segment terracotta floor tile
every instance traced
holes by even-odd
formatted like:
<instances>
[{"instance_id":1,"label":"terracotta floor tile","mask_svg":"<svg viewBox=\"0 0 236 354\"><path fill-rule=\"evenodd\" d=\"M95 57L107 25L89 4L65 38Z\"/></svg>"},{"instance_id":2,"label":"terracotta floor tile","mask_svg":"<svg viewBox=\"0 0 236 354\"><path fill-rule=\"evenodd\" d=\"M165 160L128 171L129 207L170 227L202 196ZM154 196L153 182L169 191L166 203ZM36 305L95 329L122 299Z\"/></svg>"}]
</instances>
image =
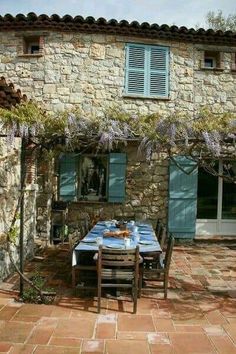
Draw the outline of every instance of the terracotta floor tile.
<instances>
[{"instance_id":1,"label":"terracotta floor tile","mask_svg":"<svg viewBox=\"0 0 236 354\"><path fill-rule=\"evenodd\" d=\"M51 315L53 308L53 306L47 305L28 304L24 304L19 310L18 314L16 315L25 317L27 316L31 316L35 317L40 316L40 317L44 316L48 317Z\"/></svg>"},{"instance_id":2,"label":"terracotta floor tile","mask_svg":"<svg viewBox=\"0 0 236 354\"><path fill-rule=\"evenodd\" d=\"M6 297L1 297L1 293L0 296L0 304L2 308L3 306L11 303L12 302L12 298L10 297L4 298Z\"/></svg>"},{"instance_id":3,"label":"terracotta floor tile","mask_svg":"<svg viewBox=\"0 0 236 354\"><path fill-rule=\"evenodd\" d=\"M175 331L178 332L195 332L200 333L204 332L203 327L198 325L184 325L179 324L175 325Z\"/></svg>"},{"instance_id":4,"label":"terracotta floor tile","mask_svg":"<svg viewBox=\"0 0 236 354\"><path fill-rule=\"evenodd\" d=\"M153 312L152 313L154 317L159 318L171 318L171 312L165 309L158 309L157 310L153 310Z\"/></svg>"},{"instance_id":5,"label":"terracotta floor tile","mask_svg":"<svg viewBox=\"0 0 236 354\"><path fill-rule=\"evenodd\" d=\"M236 324L232 323L234 324L224 325L223 326L223 327L225 330L229 335L236 345Z\"/></svg>"},{"instance_id":6,"label":"terracotta floor tile","mask_svg":"<svg viewBox=\"0 0 236 354\"><path fill-rule=\"evenodd\" d=\"M221 335L221 336L226 334L226 333L221 325L209 325L207 326L203 326L203 329L207 335Z\"/></svg>"},{"instance_id":7,"label":"terracotta floor tile","mask_svg":"<svg viewBox=\"0 0 236 354\"><path fill-rule=\"evenodd\" d=\"M157 332L171 332L175 331L175 327L174 327L172 319L159 318L155 318L154 316L154 324Z\"/></svg>"},{"instance_id":8,"label":"terracotta floor tile","mask_svg":"<svg viewBox=\"0 0 236 354\"><path fill-rule=\"evenodd\" d=\"M87 320L90 320L95 321L97 318L97 313L90 312L86 311L78 310L72 310L71 313L70 318L73 319L83 319L85 316Z\"/></svg>"},{"instance_id":9,"label":"terracotta floor tile","mask_svg":"<svg viewBox=\"0 0 236 354\"><path fill-rule=\"evenodd\" d=\"M235 352L236 338L236 291L235 250L219 244L200 244L196 242L192 245L176 245L170 271L168 299L163 301L163 293L158 295L145 293L138 301L138 310L136 315L131 314L133 308L133 304L129 297L121 297L117 299L103 298L103 305L102 314L97 314L97 298L74 296L67 278L63 279L61 270L71 269L68 263L68 252L56 250L47 250L48 254L41 265L37 261L37 266L42 266L42 270L46 277L53 279L58 294L54 305L39 305L16 303L14 299L18 293L9 291L9 286L13 287L18 277L12 277L12 283L5 283L0 291L0 343L13 346L8 354L29 353L35 352L39 354L51 353L60 354L110 353L119 354L141 353L158 354L190 354L194 353L199 354L215 353L226 354ZM60 268L58 275L55 267L51 269L55 259ZM27 271L32 272L35 265L31 262ZM54 260L50 257L49 252L54 252ZM31 341L38 344L25 344ZM97 337L106 339L94 339Z\"/></svg>"},{"instance_id":10,"label":"terracotta floor tile","mask_svg":"<svg viewBox=\"0 0 236 354\"><path fill-rule=\"evenodd\" d=\"M0 320L9 320L15 315L18 310L19 312L19 308L17 307L8 306L4 306L4 307L5 308L1 309L0 314Z\"/></svg>"},{"instance_id":11,"label":"terracotta floor tile","mask_svg":"<svg viewBox=\"0 0 236 354\"><path fill-rule=\"evenodd\" d=\"M155 332L155 328L153 323L152 316L148 315L118 315L118 331L127 331L137 332L141 331L146 332Z\"/></svg>"},{"instance_id":12,"label":"terracotta floor tile","mask_svg":"<svg viewBox=\"0 0 236 354\"><path fill-rule=\"evenodd\" d=\"M149 350L148 345L145 341L138 341L132 340L134 341L122 340L107 340L105 344L105 354L150 354Z\"/></svg>"},{"instance_id":13,"label":"terracotta floor tile","mask_svg":"<svg viewBox=\"0 0 236 354\"><path fill-rule=\"evenodd\" d=\"M147 335L148 343L151 344L162 344L169 345L171 344L170 341L169 335L166 333L150 333Z\"/></svg>"},{"instance_id":14,"label":"terracotta floor tile","mask_svg":"<svg viewBox=\"0 0 236 354\"><path fill-rule=\"evenodd\" d=\"M148 333L146 332L122 332L118 331L116 337L117 339L130 340L147 340Z\"/></svg>"},{"instance_id":15,"label":"terracotta floor tile","mask_svg":"<svg viewBox=\"0 0 236 354\"><path fill-rule=\"evenodd\" d=\"M51 317L66 318L70 318L71 314L71 308L66 308L59 306L53 306L52 312L51 313Z\"/></svg>"},{"instance_id":16,"label":"terracotta floor tile","mask_svg":"<svg viewBox=\"0 0 236 354\"><path fill-rule=\"evenodd\" d=\"M158 301L154 299L145 298L141 298L139 299L138 300L138 304L137 313L140 314L152 314L154 310L155 311L159 309Z\"/></svg>"},{"instance_id":17,"label":"terracotta floor tile","mask_svg":"<svg viewBox=\"0 0 236 354\"><path fill-rule=\"evenodd\" d=\"M22 316L22 314L20 314L16 313L12 318L11 320L14 321L31 322L34 323L39 322L41 317L39 316Z\"/></svg>"},{"instance_id":18,"label":"terracotta floor tile","mask_svg":"<svg viewBox=\"0 0 236 354\"><path fill-rule=\"evenodd\" d=\"M35 349L34 354L80 354L80 348L66 347L67 346L62 347L56 346L43 346L39 345L41 346L37 346L36 351Z\"/></svg>"},{"instance_id":19,"label":"terracotta floor tile","mask_svg":"<svg viewBox=\"0 0 236 354\"><path fill-rule=\"evenodd\" d=\"M150 344L150 353L153 354L174 354L173 348L172 345L158 344Z\"/></svg>"},{"instance_id":20,"label":"terracotta floor tile","mask_svg":"<svg viewBox=\"0 0 236 354\"><path fill-rule=\"evenodd\" d=\"M193 333L188 333L169 333L170 338L174 351L175 354L181 354L185 353L192 354L210 354L215 353L215 350L213 346L210 341L205 334Z\"/></svg>"},{"instance_id":21,"label":"terracotta floor tile","mask_svg":"<svg viewBox=\"0 0 236 354\"><path fill-rule=\"evenodd\" d=\"M228 336L224 335L222 336L209 336L210 339L213 343L217 350L217 353L222 354L236 354L236 345L230 340Z\"/></svg>"},{"instance_id":22,"label":"terracotta floor tile","mask_svg":"<svg viewBox=\"0 0 236 354\"><path fill-rule=\"evenodd\" d=\"M28 337L27 343L32 344L46 344L49 342L50 338L52 335L56 326L55 325L51 325L44 324L40 325L36 325L32 333L29 338Z\"/></svg>"},{"instance_id":23,"label":"terracotta floor tile","mask_svg":"<svg viewBox=\"0 0 236 354\"><path fill-rule=\"evenodd\" d=\"M86 315L81 322L81 319L59 319L58 321L58 325L54 332L53 336L57 337L61 337L82 338L92 338L94 331L95 325L95 321L90 320L86 320Z\"/></svg>"},{"instance_id":24,"label":"terracotta floor tile","mask_svg":"<svg viewBox=\"0 0 236 354\"><path fill-rule=\"evenodd\" d=\"M175 325L194 325L205 326L209 324L209 323L205 317L206 316L190 316L189 318L185 318L181 316L181 313L176 314L176 313L172 316L174 324ZM177 314L178 318L176 320L176 316Z\"/></svg>"},{"instance_id":25,"label":"terracotta floor tile","mask_svg":"<svg viewBox=\"0 0 236 354\"><path fill-rule=\"evenodd\" d=\"M49 340L49 345L61 346L72 347L80 348L82 340L77 338L73 338L59 337L53 337L55 336L51 337L50 342Z\"/></svg>"},{"instance_id":26,"label":"terracotta floor tile","mask_svg":"<svg viewBox=\"0 0 236 354\"><path fill-rule=\"evenodd\" d=\"M227 322L227 321L223 315L221 314L219 310L215 310L215 311L210 312L206 314L206 317L210 323L214 325L215 324L226 324Z\"/></svg>"},{"instance_id":27,"label":"terracotta floor tile","mask_svg":"<svg viewBox=\"0 0 236 354\"><path fill-rule=\"evenodd\" d=\"M115 338L116 332L117 319L117 315L113 313L109 313L111 314L102 315L98 315L97 319L96 328L96 332L95 337L99 339L111 339Z\"/></svg>"},{"instance_id":28,"label":"terracotta floor tile","mask_svg":"<svg viewBox=\"0 0 236 354\"><path fill-rule=\"evenodd\" d=\"M3 343L5 342L0 342L0 353L4 353L9 351L12 346L10 343L5 343L7 342Z\"/></svg>"},{"instance_id":29,"label":"terracotta floor tile","mask_svg":"<svg viewBox=\"0 0 236 354\"><path fill-rule=\"evenodd\" d=\"M236 324L236 318L232 317L228 317L226 318L228 323L232 324Z\"/></svg>"},{"instance_id":30,"label":"terracotta floor tile","mask_svg":"<svg viewBox=\"0 0 236 354\"><path fill-rule=\"evenodd\" d=\"M102 339L111 339L115 338L116 334L116 323L98 323L97 326L96 331L95 338Z\"/></svg>"},{"instance_id":31,"label":"terracotta floor tile","mask_svg":"<svg viewBox=\"0 0 236 354\"><path fill-rule=\"evenodd\" d=\"M33 350L37 347L35 345L25 344L17 344L13 346L10 352L10 354L31 354L35 351Z\"/></svg>"},{"instance_id":32,"label":"terracotta floor tile","mask_svg":"<svg viewBox=\"0 0 236 354\"><path fill-rule=\"evenodd\" d=\"M5 342L3 341L14 343L24 343L33 329L33 324L19 322L15 322L11 321L12 322L6 322L4 326L5 327L0 328L0 342Z\"/></svg>"},{"instance_id":33,"label":"terracotta floor tile","mask_svg":"<svg viewBox=\"0 0 236 354\"><path fill-rule=\"evenodd\" d=\"M104 352L105 346L104 341L100 340L84 340L83 343L82 347L81 354L103 354Z\"/></svg>"}]
</instances>

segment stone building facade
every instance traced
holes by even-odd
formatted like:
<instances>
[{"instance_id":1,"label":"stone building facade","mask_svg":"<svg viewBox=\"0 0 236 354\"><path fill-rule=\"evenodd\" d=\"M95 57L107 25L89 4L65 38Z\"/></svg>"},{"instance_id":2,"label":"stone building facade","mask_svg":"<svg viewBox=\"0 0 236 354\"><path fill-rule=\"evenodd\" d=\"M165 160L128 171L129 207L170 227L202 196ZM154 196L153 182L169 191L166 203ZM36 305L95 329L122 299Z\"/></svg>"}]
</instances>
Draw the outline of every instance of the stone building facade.
<instances>
[{"instance_id":1,"label":"stone building facade","mask_svg":"<svg viewBox=\"0 0 236 354\"><path fill-rule=\"evenodd\" d=\"M117 106L133 114L148 114L158 112L162 116L172 115L179 111L192 115L201 107L210 105L214 112L236 112L236 39L235 34L201 30L195 31L182 28L133 23L100 20L65 17L65 18L30 15L26 16L10 17L5 16L0 19L0 74L23 90L26 95L40 103L49 111L61 111L79 106L83 115L101 114L110 107ZM168 161L161 155L154 156L151 165L137 156L137 146L127 146L126 195L125 203L121 204L75 202L70 204L69 216L72 225L79 211L91 211L96 212L103 209L104 213L112 217L118 215L128 216L133 215L137 218L145 217L155 222L158 216L166 222L168 213ZM168 97L140 97L128 94L125 90L127 43L150 46L159 46L169 48L168 66L169 64L168 81L169 88ZM50 201L54 188L48 181L45 188L39 188L38 207L40 219L40 233L48 240L50 228L48 221L51 206ZM36 52L29 52L31 42L36 42Z\"/></svg>"}]
</instances>

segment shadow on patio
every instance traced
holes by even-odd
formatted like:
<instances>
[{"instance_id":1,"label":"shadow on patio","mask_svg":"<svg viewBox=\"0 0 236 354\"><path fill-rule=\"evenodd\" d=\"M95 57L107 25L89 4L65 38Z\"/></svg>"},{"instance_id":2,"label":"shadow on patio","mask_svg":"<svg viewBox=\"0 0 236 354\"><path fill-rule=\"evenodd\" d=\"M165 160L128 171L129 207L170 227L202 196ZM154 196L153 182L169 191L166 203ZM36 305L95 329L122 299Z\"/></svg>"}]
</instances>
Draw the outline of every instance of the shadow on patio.
<instances>
[{"instance_id":1,"label":"shadow on patio","mask_svg":"<svg viewBox=\"0 0 236 354\"><path fill-rule=\"evenodd\" d=\"M236 281L235 250L233 244L203 243L198 242L193 244L177 244L174 249L173 260L171 265L169 291L167 300L163 300L163 293L153 294L144 293L138 303L138 310L136 315L131 314L133 304L127 299L102 298L102 313L98 316L96 299L92 293L81 296L74 296L71 284L71 257L66 245L39 252L33 261L29 262L25 268L28 275L37 271L45 277L46 285L54 288L58 294L53 305L20 304L14 301L15 291L18 281L18 276L14 275L1 284L0 303L0 352L17 353L26 348L28 352L43 353L55 352L80 353L133 353L137 354L153 353L236 353Z\"/></svg>"}]
</instances>

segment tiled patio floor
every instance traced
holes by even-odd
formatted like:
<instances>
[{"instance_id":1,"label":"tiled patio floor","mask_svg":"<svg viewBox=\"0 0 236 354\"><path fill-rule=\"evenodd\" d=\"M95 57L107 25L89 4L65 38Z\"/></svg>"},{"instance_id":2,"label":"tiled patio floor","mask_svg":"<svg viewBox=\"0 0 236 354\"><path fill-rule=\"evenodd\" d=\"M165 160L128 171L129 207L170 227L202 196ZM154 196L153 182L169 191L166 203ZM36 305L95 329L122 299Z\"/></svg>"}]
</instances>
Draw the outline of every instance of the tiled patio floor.
<instances>
[{"instance_id":1,"label":"tiled patio floor","mask_svg":"<svg viewBox=\"0 0 236 354\"><path fill-rule=\"evenodd\" d=\"M136 315L131 314L133 304L127 300L103 299L103 311L99 316L96 312L96 298L75 297L70 286L70 257L68 251L59 249L49 251L34 261L28 264L27 269L29 273L37 269L47 277L48 283L56 289L58 294L55 304L47 305L21 304L13 299L17 295L13 290L17 281L17 276L13 276L0 285L0 353L43 353L68 354L72 353L141 354L165 354L170 353L181 354L236 353L236 247L228 245L198 243L193 245L177 245L174 250L173 261L171 266L170 287L167 300L163 300L163 294L154 295L144 294L138 303L138 311Z\"/></svg>"}]
</instances>

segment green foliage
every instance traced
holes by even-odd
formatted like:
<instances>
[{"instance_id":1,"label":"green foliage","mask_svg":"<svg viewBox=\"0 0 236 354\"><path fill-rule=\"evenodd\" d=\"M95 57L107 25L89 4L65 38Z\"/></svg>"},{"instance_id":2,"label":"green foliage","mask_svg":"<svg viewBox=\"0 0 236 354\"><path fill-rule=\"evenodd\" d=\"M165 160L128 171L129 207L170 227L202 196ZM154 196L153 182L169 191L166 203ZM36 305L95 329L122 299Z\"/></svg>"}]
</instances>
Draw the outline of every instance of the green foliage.
<instances>
[{"instance_id":1,"label":"green foliage","mask_svg":"<svg viewBox=\"0 0 236 354\"><path fill-rule=\"evenodd\" d=\"M228 16L224 16L222 10L218 10L218 12L210 11L208 12L206 16L207 24L208 27L214 29L212 30L217 30L228 31L226 30L236 31L236 13L230 14Z\"/></svg>"},{"instance_id":2,"label":"green foliage","mask_svg":"<svg viewBox=\"0 0 236 354\"><path fill-rule=\"evenodd\" d=\"M19 232L19 227L15 225L9 230L8 234L8 238L11 243L16 244L17 238L18 240Z\"/></svg>"},{"instance_id":3,"label":"green foliage","mask_svg":"<svg viewBox=\"0 0 236 354\"><path fill-rule=\"evenodd\" d=\"M193 122L193 129L195 133L200 133L206 131L210 132L215 131L225 133L231 133L233 130L233 122L235 118L234 114L229 113L217 114L213 114L210 109L205 107L201 110L196 118Z\"/></svg>"},{"instance_id":4,"label":"green foliage","mask_svg":"<svg viewBox=\"0 0 236 354\"><path fill-rule=\"evenodd\" d=\"M38 291L34 288L31 286L29 286L25 288L25 289L22 296L22 300L25 302L34 303L42 303L42 300L40 296ZM32 276L31 280L32 282L38 289L43 290L44 284L44 278L37 272ZM51 296L45 296L43 302L47 304L52 302L53 301L53 297ZM45 291L52 291L52 289L48 288L45 289Z\"/></svg>"}]
</instances>

